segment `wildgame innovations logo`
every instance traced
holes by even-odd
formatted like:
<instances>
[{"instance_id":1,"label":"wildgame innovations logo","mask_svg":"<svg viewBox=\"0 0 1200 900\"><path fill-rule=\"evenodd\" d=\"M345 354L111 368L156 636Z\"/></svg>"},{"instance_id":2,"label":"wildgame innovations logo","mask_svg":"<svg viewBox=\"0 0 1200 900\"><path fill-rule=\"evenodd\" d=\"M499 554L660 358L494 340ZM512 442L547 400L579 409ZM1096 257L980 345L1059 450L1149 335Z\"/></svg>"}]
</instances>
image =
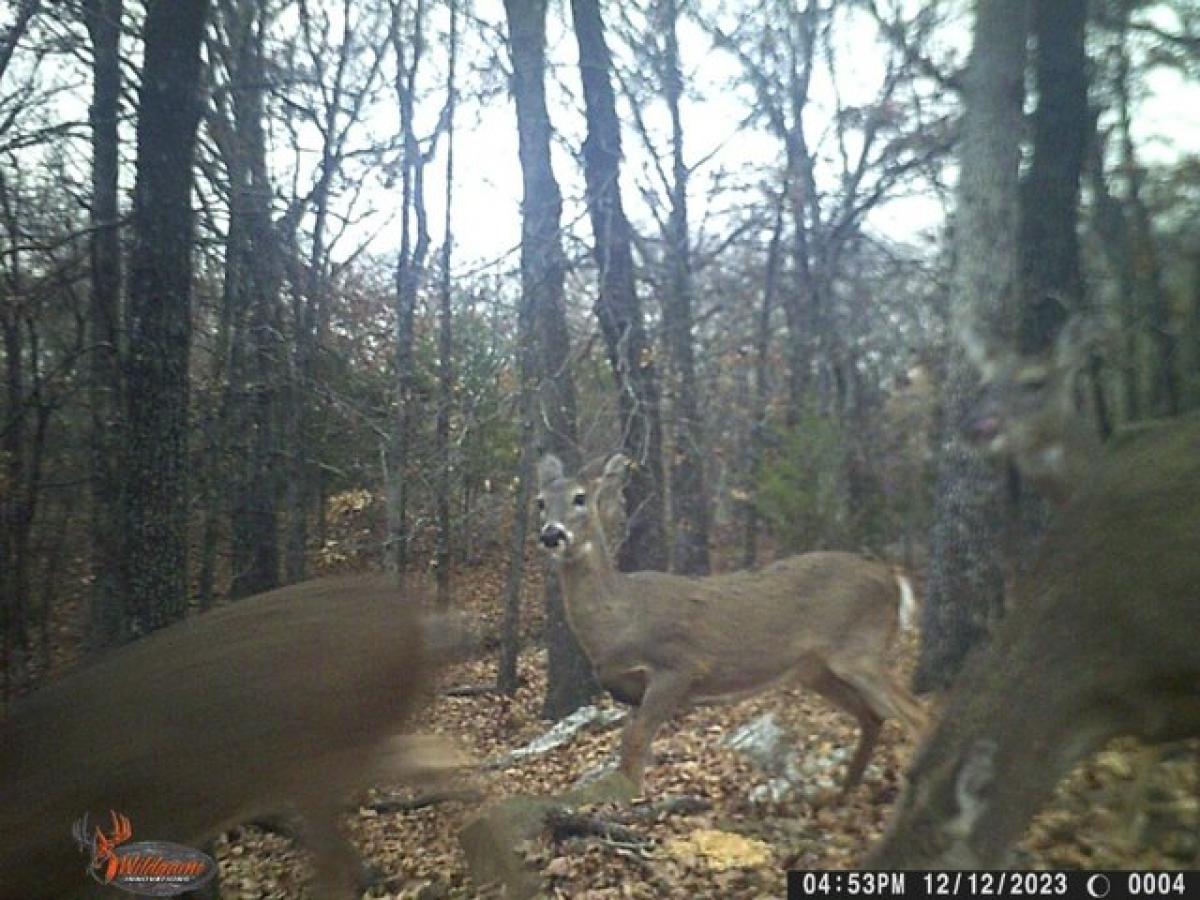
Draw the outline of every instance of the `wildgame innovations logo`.
<instances>
[{"instance_id":1,"label":"wildgame innovations logo","mask_svg":"<svg viewBox=\"0 0 1200 900\"><path fill-rule=\"evenodd\" d=\"M86 814L73 824L72 833L81 850L89 855L88 872L97 882L139 895L160 897L175 896L202 887L215 877L217 869L216 861L203 852L183 845L161 841L147 841L131 842L132 830L129 818L110 810L111 826L107 834L99 825L93 828Z\"/></svg>"}]
</instances>

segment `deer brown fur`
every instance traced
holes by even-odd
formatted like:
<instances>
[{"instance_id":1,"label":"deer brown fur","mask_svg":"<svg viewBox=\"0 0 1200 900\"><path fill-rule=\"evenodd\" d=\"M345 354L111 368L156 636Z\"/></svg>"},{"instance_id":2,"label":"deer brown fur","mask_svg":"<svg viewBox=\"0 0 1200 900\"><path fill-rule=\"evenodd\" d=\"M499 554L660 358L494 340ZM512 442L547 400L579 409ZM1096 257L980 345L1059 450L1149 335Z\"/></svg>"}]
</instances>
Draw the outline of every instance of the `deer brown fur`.
<instances>
[{"instance_id":1,"label":"deer brown fur","mask_svg":"<svg viewBox=\"0 0 1200 900\"><path fill-rule=\"evenodd\" d=\"M1049 354L994 356L984 370L990 402L972 427L994 452L1012 453L1023 473L1046 486L1061 505L1028 571L1019 579L1008 612L990 645L975 654L959 678L934 729L916 757L906 789L884 839L866 861L879 868L992 868L1005 864L1009 850L1069 768L1116 736L1129 734L1151 744L1200 735L1200 416L1193 415L1121 431L1106 446L1089 436L1068 395L1083 352L1072 324Z\"/></svg>"},{"instance_id":2,"label":"deer brown fur","mask_svg":"<svg viewBox=\"0 0 1200 900\"><path fill-rule=\"evenodd\" d=\"M887 670L886 652L895 634L903 584L885 565L846 553L812 553L783 560L761 570L702 577L686 577L657 572L621 573L614 569L599 513L607 492L618 489L626 467L624 456L612 456L598 480L567 478L557 457L544 457L539 467L539 505L542 511L541 543L558 554L568 621L589 658L600 683L620 701L637 705L622 738L620 768L640 790L652 736L672 713L692 701L749 694L789 681L802 683L854 717L862 729L859 744L848 768L844 791L859 783L884 719L896 716L918 732L925 722L921 707Z\"/></svg>"},{"instance_id":3,"label":"deer brown fur","mask_svg":"<svg viewBox=\"0 0 1200 900\"><path fill-rule=\"evenodd\" d=\"M111 809L129 818L135 840L166 840L197 846L230 826L264 814L295 813L302 822L301 838L316 858L315 897L359 897L357 856L334 824L345 803L366 786L407 776L439 759L413 758L411 741L398 731L430 688L431 654L422 620L384 576L355 576L306 582L247 599L156 632L33 693L0 727L0 898L63 898L85 891L87 860L71 839L72 823L87 812L94 822L108 822Z\"/></svg>"}]
</instances>

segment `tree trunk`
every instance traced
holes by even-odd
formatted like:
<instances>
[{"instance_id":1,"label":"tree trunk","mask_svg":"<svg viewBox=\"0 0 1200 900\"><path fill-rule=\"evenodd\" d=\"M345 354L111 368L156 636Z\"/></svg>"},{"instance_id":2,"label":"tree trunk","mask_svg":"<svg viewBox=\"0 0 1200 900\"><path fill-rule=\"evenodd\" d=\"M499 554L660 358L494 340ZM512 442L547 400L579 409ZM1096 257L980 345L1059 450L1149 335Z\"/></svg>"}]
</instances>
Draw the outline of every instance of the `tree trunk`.
<instances>
[{"instance_id":1,"label":"tree trunk","mask_svg":"<svg viewBox=\"0 0 1200 900\"><path fill-rule=\"evenodd\" d=\"M816 274L813 270L813 248L810 236L820 224L813 156L807 142L805 115L808 106L820 9L816 0L809 0L803 10L789 17L789 98L791 118L790 127L781 136L785 143L787 192L793 227L791 250L793 289L784 293L783 302L787 332L788 397L786 409L786 424L793 428L799 422L808 398L813 363L818 351L817 316L819 302Z\"/></svg>"},{"instance_id":2,"label":"tree trunk","mask_svg":"<svg viewBox=\"0 0 1200 900\"><path fill-rule=\"evenodd\" d=\"M674 535L671 559L673 570L684 574L706 575L710 569L708 541L710 522L708 500L705 488L702 428L695 367L692 310L694 294L687 206L688 172L683 153L683 132L680 104L683 88L676 28L678 15L677 0L665 0L665 55L663 70L664 92L671 118L673 155L670 214L667 227L666 252L670 284L662 302L667 349L671 360L671 408L676 415L670 489Z\"/></svg>"},{"instance_id":3,"label":"tree trunk","mask_svg":"<svg viewBox=\"0 0 1200 900\"><path fill-rule=\"evenodd\" d=\"M1105 177L1103 162L1105 138L1097 129L1097 119L1093 114L1088 155L1088 174L1093 197L1092 208L1092 223L1108 266L1117 283L1124 344L1118 363L1123 403L1123 416L1128 421L1134 421L1141 417L1142 406L1138 376L1138 341L1137 278L1135 273L1129 225L1120 201L1112 195Z\"/></svg>"},{"instance_id":4,"label":"tree trunk","mask_svg":"<svg viewBox=\"0 0 1200 900\"><path fill-rule=\"evenodd\" d=\"M654 350L647 338L634 278L630 226L623 209L619 183L621 147L620 129L610 77L612 62L605 36L598 0L571 0L587 120L587 136L583 148L587 201L594 237L594 253L601 278L596 309L618 391L618 406L625 453L633 463L623 494L628 518L627 536L618 553L618 566L624 571L663 570L667 564L664 520L662 430Z\"/></svg>"},{"instance_id":5,"label":"tree trunk","mask_svg":"<svg viewBox=\"0 0 1200 900\"><path fill-rule=\"evenodd\" d=\"M454 114L456 102L455 70L457 59L457 22L458 8L456 0L450 0L449 64L447 78L447 149L445 203L445 227L441 260L438 359L439 395L435 433L435 454L438 464L437 513L437 544L435 557L438 606L446 609L450 603L451 577L451 491L453 467L450 445L450 415L454 397L452 349L453 344L451 294L452 222L451 216L454 181Z\"/></svg>"},{"instance_id":6,"label":"tree trunk","mask_svg":"<svg viewBox=\"0 0 1200 900\"><path fill-rule=\"evenodd\" d=\"M747 437L746 494L742 557L742 566L747 569L756 565L758 556L758 536L760 521L755 495L760 474L767 423L767 405L770 394L769 363L771 336L771 319L779 277L784 218L784 197L780 196L776 208L775 221L768 248L762 301L757 320L755 337L754 390L751 404L749 433Z\"/></svg>"},{"instance_id":7,"label":"tree trunk","mask_svg":"<svg viewBox=\"0 0 1200 900\"><path fill-rule=\"evenodd\" d=\"M196 130L200 111L200 49L208 0L152 0L147 8L137 136L136 172L129 288L128 437L124 483L129 622L134 635L166 625L184 614L188 590L188 409L193 220L191 197Z\"/></svg>"},{"instance_id":8,"label":"tree trunk","mask_svg":"<svg viewBox=\"0 0 1200 900\"><path fill-rule=\"evenodd\" d=\"M1193 251L1190 269L1191 273L1191 313L1189 321L1191 336L1191 348L1192 352L1191 369L1192 373L1200 373L1200 246ZM1197 383L1188 404L1188 408L1195 408L1200 405L1200 383Z\"/></svg>"},{"instance_id":9,"label":"tree trunk","mask_svg":"<svg viewBox=\"0 0 1200 900\"><path fill-rule=\"evenodd\" d=\"M1176 340L1171 319L1170 302L1165 288L1162 263L1142 190L1143 170L1137 158L1132 133L1131 98L1129 84L1130 51L1126 27L1133 8L1132 0L1122 0L1119 56L1115 88L1118 99L1118 126L1120 130L1122 167L1127 180L1128 195L1126 199L1138 312L1144 321L1153 352L1149 356L1150 371L1148 402L1151 415L1177 415L1181 407Z\"/></svg>"},{"instance_id":10,"label":"tree trunk","mask_svg":"<svg viewBox=\"0 0 1200 900\"><path fill-rule=\"evenodd\" d=\"M28 560L23 548L24 505L22 501L25 473L26 415L21 332L15 304L6 304L0 311L0 330L2 334L5 363L5 387L4 428L0 435L0 461L4 465L3 479L8 488L0 494L0 637L3 641L0 675L4 679L0 699L6 701L11 694L15 675L22 669L28 644L25 602L28 594Z\"/></svg>"},{"instance_id":11,"label":"tree trunk","mask_svg":"<svg viewBox=\"0 0 1200 900\"><path fill-rule=\"evenodd\" d=\"M532 351L521 343L519 347L520 361L521 448L518 469L518 479L509 549L509 562L505 590L501 650L497 676L497 690L508 696L514 696L519 686L519 674L521 590L524 578L525 544L529 527L529 511L536 450L533 415L535 407L535 390L531 370L533 362L529 357ZM527 336L528 315L523 313L518 324L518 337Z\"/></svg>"},{"instance_id":12,"label":"tree trunk","mask_svg":"<svg viewBox=\"0 0 1200 900\"><path fill-rule=\"evenodd\" d=\"M89 310L89 403L92 415L90 452L92 585L89 638L92 647L101 648L120 641L125 630L120 515L120 491L122 408L120 341L121 244L119 218L119 146L118 123L121 96L120 39L123 0L88 0L82 8L93 51L93 96L89 113L93 156L90 254L91 282Z\"/></svg>"},{"instance_id":13,"label":"tree trunk","mask_svg":"<svg viewBox=\"0 0 1200 900\"><path fill-rule=\"evenodd\" d=\"M232 118L226 139L217 141L228 171L231 189L225 280L226 305L237 324L231 330L229 413L227 429L232 457L229 491L232 571L231 596L235 598L264 592L279 585L279 541L277 515L280 485L274 462L278 453L276 395L281 381L278 307L282 275L271 213L272 188L267 171L265 138L263 129L265 77L263 61L263 11L255 4L225 2L220 6L228 50L228 71L232 101Z\"/></svg>"},{"instance_id":14,"label":"tree trunk","mask_svg":"<svg viewBox=\"0 0 1200 900\"><path fill-rule=\"evenodd\" d=\"M410 473L416 415L414 408L416 371L413 350L415 310L430 240L424 198L424 174L425 158L418 143L414 118L417 74L424 50L423 30L424 4L418 1L413 24L415 34L410 38L402 33L399 9L393 11L391 40L396 57L395 87L403 139L401 167L401 246L396 267L396 347L397 409L393 439L392 483L389 487L389 535L391 563L401 579L406 577L410 564L409 555L408 508L410 497Z\"/></svg>"},{"instance_id":15,"label":"tree trunk","mask_svg":"<svg viewBox=\"0 0 1200 900\"><path fill-rule=\"evenodd\" d=\"M1067 313L1077 308L1083 299L1078 234L1080 180L1089 134L1086 61L1083 36L1087 17L1087 0L1034 0L1032 25L1036 41L1035 66L1038 101L1033 117L1033 148L1029 170L1021 185L1019 250L1021 278L1021 317L1017 346L1021 353L1036 353L1049 347ZM1067 307L1039 302L1048 291L1065 299Z\"/></svg>"},{"instance_id":16,"label":"tree trunk","mask_svg":"<svg viewBox=\"0 0 1200 900\"><path fill-rule=\"evenodd\" d=\"M966 106L960 150L960 177L955 231L956 259L952 285L952 316L992 325L990 332L998 335L1012 318L1014 297L1019 288L1017 247L1018 174L1027 25L1025 3L1014 0L979 0L974 45L964 84ZM1003 607L1003 569L998 556L1003 490L998 474L967 447L959 429L974 397L974 377L959 350L951 351L943 382L943 405L940 415L928 593L923 609L922 646L915 680L918 689L940 688L952 681L969 649L984 636Z\"/></svg>"},{"instance_id":17,"label":"tree trunk","mask_svg":"<svg viewBox=\"0 0 1200 900\"><path fill-rule=\"evenodd\" d=\"M1038 101L1033 116L1033 147L1029 169L1020 186L1019 234L1018 249L1020 276L1019 319L1016 344L1019 353L1034 354L1048 351L1067 316L1084 305L1078 234L1078 216L1081 176L1090 135L1091 122L1087 103L1087 76L1084 43L1087 14L1087 0L1033 0L1032 30L1035 40L1034 64ZM1010 580L1023 570L1050 516L1048 501L1025 489L1014 466L1010 473L1014 502L1009 518L1005 553ZM1102 388L1097 380L1093 386L1098 393Z\"/></svg>"},{"instance_id":18,"label":"tree trunk","mask_svg":"<svg viewBox=\"0 0 1200 900\"><path fill-rule=\"evenodd\" d=\"M563 302L565 267L560 238L561 195L551 162L551 129L545 99L545 34L546 0L505 0L513 67L513 94L516 107L524 193L521 248L522 296L520 321L527 337L520 338L523 387L527 389L521 482L510 560L506 636L512 642L505 652L501 687L515 689L518 598L524 557L529 498L528 485L533 475L533 444L540 442L534 423L543 423L541 442L573 468L579 464L575 390L569 367L569 341ZM545 584L546 636L548 651L548 686L542 709L543 716L557 720L590 701L599 691L588 661L566 620L559 579L547 560Z\"/></svg>"}]
</instances>

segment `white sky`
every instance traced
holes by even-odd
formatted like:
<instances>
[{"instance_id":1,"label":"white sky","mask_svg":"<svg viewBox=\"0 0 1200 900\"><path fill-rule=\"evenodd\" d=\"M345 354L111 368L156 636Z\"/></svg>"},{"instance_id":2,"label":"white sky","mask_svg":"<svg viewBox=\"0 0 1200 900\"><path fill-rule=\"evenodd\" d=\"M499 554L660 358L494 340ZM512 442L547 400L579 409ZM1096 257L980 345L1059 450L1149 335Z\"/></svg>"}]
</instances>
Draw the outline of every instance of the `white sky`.
<instances>
[{"instance_id":1,"label":"white sky","mask_svg":"<svg viewBox=\"0 0 1200 900\"><path fill-rule=\"evenodd\" d=\"M738 84L742 74L739 64L726 53L711 48L709 38L695 26L681 21L680 36L685 81L693 95L682 109L687 163L704 162L692 173L690 200L693 231L707 219L728 211L714 205L711 188L715 179L737 180L739 171L775 166L783 154L779 142L760 128L738 128L753 103L748 89ZM493 260L516 248L519 239L521 187L514 108L510 97L499 98L488 108L460 118L460 138L455 150L459 173L454 214L458 268L471 267L481 260ZM577 51L574 38L552 6L548 40L550 63L577 98L569 101L555 83L547 85L552 125L577 148L585 137L578 95ZM637 188L653 182L649 159L640 138L622 113L624 162L622 172L623 200L637 227L649 234L655 226ZM877 216L879 227L901 236L938 225L943 211L935 198L922 197L895 202ZM841 86L845 103L870 100L882 75L884 55L876 45L868 53L852 55L849 48L843 55L849 75ZM555 170L567 201L563 223L579 220L584 211L579 201L584 187L577 163L556 145ZM813 133L824 127L820 109L832 109L828 84L818 79L814 86ZM642 111L651 122L665 127L665 110L658 104ZM443 214L440 188L430 193L431 214L439 221ZM762 203L762 193L741 196L745 202ZM609 42L615 53L620 49L610 29ZM729 205L736 198L729 196L715 200ZM486 3L502 16L498 2Z\"/></svg>"},{"instance_id":2,"label":"white sky","mask_svg":"<svg viewBox=\"0 0 1200 900\"><path fill-rule=\"evenodd\" d=\"M742 203L761 203L753 172L778 164L781 152L777 141L760 129L739 129L738 120L751 106L747 88L739 87L740 67L729 55L711 49L707 35L686 20L680 27L685 81L692 93L683 110L688 162L704 161L692 175L690 200L693 231L706 230L710 238L725 231L721 216ZM506 92L500 91L482 108L474 101L461 104L457 123L454 227L456 273L467 273L495 260L502 271L516 269L520 227L521 186L514 107ZM1135 122L1141 157L1148 162L1166 162L1200 149L1200 84L1160 68L1147 79ZM583 137L575 40L569 29L567 3L552 4L549 26L549 57L554 74L547 85L553 126L570 146L579 147ZM844 103L866 102L874 96L887 52L869 25L839 32L846 36L836 51ZM897 242L915 241L923 232L936 232L944 211L933 194L894 200L870 215L869 228ZM655 228L639 190L649 182L646 151L627 122L622 136L626 158L621 178L624 200L637 226L646 234ZM381 230L371 247L375 253L390 253L398 243L398 227L384 227L399 206L399 185L372 185L367 195L376 212L357 227L362 236ZM582 176L576 163L561 144L555 147L555 169L566 199L563 222L586 239L591 238L581 202ZM441 152L428 169L426 194L434 243L440 242L443 228L444 157ZM436 115L442 99L440 46L432 44L423 87L433 95L422 111L424 130ZM815 137L825 126L832 106L829 82L819 78L814 84L809 136ZM396 130L393 93L385 89L378 113L368 125L377 135ZM939 54L951 53L964 60L970 33L966 26L946 31ZM474 13L503 33L504 15L500 0L479 0ZM81 90L61 103L71 118L85 119L88 84L76 73ZM469 55L460 64L460 83L466 89L480 75L469 67L480 62ZM643 111L653 123L663 123L664 112L659 103ZM712 191L716 182L743 185L742 193ZM1158 17L1163 28L1179 27L1168 17ZM278 159L290 162L291 153L279 146ZM610 45L619 48L610 23ZM132 144L126 144L126 158L132 157ZM829 168L821 181L831 185ZM315 163L315 153L308 154L308 165Z\"/></svg>"},{"instance_id":3,"label":"white sky","mask_svg":"<svg viewBox=\"0 0 1200 900\"><path fill-rule=\"evenodd\" d=\"M455 206L456 270L466 270L511 253L504 268L515 266L520 230L519 208L521 193L514 110L509 97L497 97L488 108L460 115L456 157L458 172ZM738 64L725 53L710 49L709 39L693 25L680 30L685 76L702 100L687 103L683 111L688 163L706 161L693 175L690 195L693 228L716 209L707 201L714 174L746 167L770 165L781 157L778 142L760 130L738 130L737 120L748 111L747 91L727 88L741 76ZM1158 69L1146 81L1147 94L1140 102L1134 127L1143 161L1154 163L1170 162L1183 154L1200 151L1200 84L1188 81L1177 72ZM936 195L896 198L869 216L869 228L894 241L907 242L938 231L945 211ZM858 46L845 46L840 50L843 102L868 101L882 77L885 50L874 42L871 27L862 28ZM647 231L654 227L636 188L638 181L648 182L646 153L633 129L624 122L622 186L625 203L640 229ZM551 63L572 92L578 92L575 41L552 6L549 42ZM555 167L567 201L563 222L575 221L584 212L578 203L583 181L575 162L556 146ZM582 140L582 123L576 111L568 108L554 83L548 86L552 124L577 147ZM435 164L428 193L432 222L442 221L441 167ZM820 81L814 85L813 133L821 129L820 109L832 109L829 83ZM970 36L965 28L946 35L958 60L966 59ZM496 0L486 0L479 12L501 24L502 10Z\"/></svg>"}]
</instances>

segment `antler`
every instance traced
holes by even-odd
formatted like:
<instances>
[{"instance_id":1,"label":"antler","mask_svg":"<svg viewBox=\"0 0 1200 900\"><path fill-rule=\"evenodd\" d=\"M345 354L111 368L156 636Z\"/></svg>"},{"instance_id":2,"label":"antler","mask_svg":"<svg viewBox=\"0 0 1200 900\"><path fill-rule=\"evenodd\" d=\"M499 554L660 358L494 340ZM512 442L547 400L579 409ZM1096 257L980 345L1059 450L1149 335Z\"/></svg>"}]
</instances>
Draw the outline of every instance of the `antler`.
<instances>
[{"instance_id":1,"label":"antler","mask_svg":"<svg viewBox=\"0 0 1200 900\"><path fill-rule=\"evenodd\" d=\"M126 841L133 835L129 818L110 809L112 824L111 835L105 836L98 825L96 829L98 844L106 849L110 855L113 848Z\"/></svg>"},{"instance_id":2,"label":"antler","mask_svg":"<svg viewBox=\"0 0 1200 900\"><path fill-rule=\"evenodd\" d=\"M93 842L90 837L91 828L89 815L86 812L82 817L74 822L72 826L72 835L81 849L93 850Z\"/></svg>"},{"instance_id":3,"label":"antler","mask_svg":"<svg viewBox=\"0 0 1200 900\"><path fill-rule=\"evenodd\" d=\"M117 846L126 841L133 835L130 820L125 816L110 810L112 825L111 834L106 836L97 825L93 866L97 868L104 862L105 881L110 882L116 875L118 864L114 850Z\"/></svg>"}]
</instances>

